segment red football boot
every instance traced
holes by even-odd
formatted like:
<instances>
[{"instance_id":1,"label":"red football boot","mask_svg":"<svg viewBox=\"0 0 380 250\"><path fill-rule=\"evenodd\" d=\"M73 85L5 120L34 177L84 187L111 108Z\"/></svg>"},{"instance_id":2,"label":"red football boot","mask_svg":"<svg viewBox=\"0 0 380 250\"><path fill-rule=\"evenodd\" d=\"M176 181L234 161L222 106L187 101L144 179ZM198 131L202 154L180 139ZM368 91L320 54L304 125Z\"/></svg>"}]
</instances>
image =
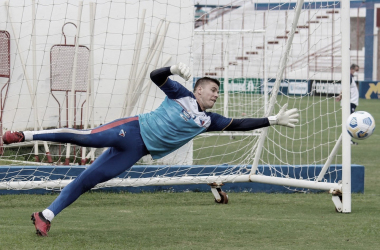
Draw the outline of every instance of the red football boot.
<instances>
[{"instance_id":1,"label":"red football boot","mask_svg":"<svg viewBox=\"0 0 380 250\"><path fill-rule=\"evenodd\" d=\"M13 143L22 142L24 141L24 135L22 131L6 131L3 136L2 139L4 144L9 144Z\"/></svg>"},{"instance_id":2,"label":"red football boot","mask_svg":"<svg viewBox=\"0 0 380 250\"><path fill-rule=\"evenodd\" d=\"M36 230L36 234L39 236L44 236L42 237L48 236L47 233L49 232L51 223L47 220L46 220L42 214L42 212L34 212L31 216L31 220L32 220L34 225L35 225Z\"/></svg>"}]
</instances>

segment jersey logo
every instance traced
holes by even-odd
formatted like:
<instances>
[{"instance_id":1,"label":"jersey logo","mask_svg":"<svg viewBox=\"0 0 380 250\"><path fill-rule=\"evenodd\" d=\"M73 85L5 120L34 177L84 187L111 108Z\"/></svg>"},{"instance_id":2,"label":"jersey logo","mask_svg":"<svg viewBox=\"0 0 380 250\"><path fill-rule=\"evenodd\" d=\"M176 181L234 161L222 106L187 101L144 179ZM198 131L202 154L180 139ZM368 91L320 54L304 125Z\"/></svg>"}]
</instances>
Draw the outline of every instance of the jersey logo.
<instances>
[{"instance_id":1,"label":"jersey logo","mask_svg":"<svg viewBox=\"0 0 380 250\"><path fill-rule=\"evenodd\" d=\"M185 110L184 111L184 108L180 114L180 115L187 123L188 120L192 118L190 114Z\"/></svg>"},{"instance_id":2,"label":"jersey logo","mask_svg":"<svg viewBox=\"0 0 380 250\"><path fill-rule=\"evenodd\" d=\"M125 133L123 129L121 129L119 133L120 136L125 137Z\"/></svg>"}]
</instances>

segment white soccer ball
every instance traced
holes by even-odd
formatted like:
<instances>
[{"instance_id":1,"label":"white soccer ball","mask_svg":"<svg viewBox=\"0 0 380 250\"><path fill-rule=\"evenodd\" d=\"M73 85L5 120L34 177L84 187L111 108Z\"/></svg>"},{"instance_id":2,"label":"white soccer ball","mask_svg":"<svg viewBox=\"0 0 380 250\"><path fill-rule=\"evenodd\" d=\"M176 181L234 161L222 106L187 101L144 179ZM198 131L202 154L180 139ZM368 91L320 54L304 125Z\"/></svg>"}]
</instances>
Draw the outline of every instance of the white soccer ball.
<instances>
[{"instance_id":1,"label":"white soccer ball","mask_svg":"<svg viewBox=\"0 0 380 250\"><path fill-rule=\"evenodd\" d=\"M367 138L372 135L375 129L375 121L371 114L367 112L363 111L359 111L352 113L349 117L346 126L348 132L352 138L362 140Z\"/></svg>"}]
</instances>

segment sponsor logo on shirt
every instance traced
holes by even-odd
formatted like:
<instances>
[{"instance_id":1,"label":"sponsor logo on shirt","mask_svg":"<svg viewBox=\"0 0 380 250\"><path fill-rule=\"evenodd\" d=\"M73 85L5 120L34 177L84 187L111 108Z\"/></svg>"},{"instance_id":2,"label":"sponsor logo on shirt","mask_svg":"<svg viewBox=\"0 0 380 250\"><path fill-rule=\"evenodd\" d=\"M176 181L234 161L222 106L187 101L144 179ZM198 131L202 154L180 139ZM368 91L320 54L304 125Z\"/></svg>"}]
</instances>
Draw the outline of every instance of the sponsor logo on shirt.
<instances>
[{"instance_id":1,"label":"sponsor logo on shirt","mask_svg":"<svg viewBox=\"0 0 380 250\"><path fill-rule=\"evenodd\" d=\"M123 129L121 129L119 133L120 136L125 137L125 133Z\"/></svg>"},{"instance_id":2,"label":"sponsor logo on shirt","mask_svg":"<svg viewBox=\"0 0 380 250\"><path fill-rule=\"evenodd\" d=\"M185 110L184 111L184 108L180 114L180 115L187 123L188 120L192 118L190 114Z\"/></svg>"}]
</instances>

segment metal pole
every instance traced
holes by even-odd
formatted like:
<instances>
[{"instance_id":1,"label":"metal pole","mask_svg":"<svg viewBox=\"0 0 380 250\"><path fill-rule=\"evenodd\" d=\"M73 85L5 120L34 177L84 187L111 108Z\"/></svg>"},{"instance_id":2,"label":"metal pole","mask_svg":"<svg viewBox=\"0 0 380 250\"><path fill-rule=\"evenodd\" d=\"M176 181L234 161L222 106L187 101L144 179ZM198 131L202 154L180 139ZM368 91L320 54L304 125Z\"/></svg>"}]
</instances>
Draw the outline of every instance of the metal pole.
<instances>
[{"instance_id":1,"label":"metal pole","mask_svg":"<svg viewBox=\"0 0 380 250\"><path fill-rule=\"evenodd\" d=\"M342 213L351 213L351 150L350 137L345 128L347 119L350 114L350 76L349 78L350 70L349 72L350 64L350 1L341 1L341 22L342 32L341 30L342 37L341 39L342 67L341 71L342 75L342 142L342 207L343 205Z\"/></svg>"},{"instance_id":2,"label":"metal pole","mask_svg":"<svg viewBox=\"0 0 380 250\"><path fill-rule=\"evenodd\" d=\"M84 125L84 129L87 129L88 127L89 120L90 114L94 115L93 110L93 94L92 96L93 88L93 66L94 34L94 27L95 19L96 7L96 3L89 2L90 22L89 21L90 28L90 55L88 69L88 79L87 83L86 100L87 100L86 107L86 115ZM85 165L86 163L86 147L82 147L82 156L81 165ZM93 128L93 126L90 127Z\"/></svg>"},{"instance_id":3,"label":"metal pole","mask_svg":"<svg viewBox=\"0 0 380 250\"><path fill-rule=\"evenodd\" d=\"M331 80L334 80L334 41L335 25L335 20L334 16L335 10L335 5L333 5L334 7L333 6L332 17L332 31L331 40L332 38L331 49L332 60L331 71ZM345 1L344 0L342 1L341 2L341 3ZM343 25L342 28L343 29L344 29Z\"/></svg>"},{"instance_id":4,"label":"metal pole","mask_svg":"<svg viewBox=\"0 0 380 250\"><path fill-rule=\"evenodd\" d=\"M263 60L264 66L263 68L264 72L264 114L268 113L267 112L268 106L269 89L268 91L268 77L267 58L267 54L266 56L267 50L267 43L266 26L266 22L265 18L266 16L264 11L264 24L263 26L265 30L264 37L264 46L263 44L264 56Z\"/></svg>"},{"instance_id":5,"label":"metal pole","mask_svg":"<svg viewBox=\"0 0 380 250\"><path fill-rule=\"evenodd\" d=\"M227 117L228 117L228 86L229 78L228 74L229 66L229 54L228 50L225 51L224 62L224 90L223 88L224 94L224 116Z\"/></svg>"},{"instance_id":6,"label":"metal pole","mask_svg":"<svg viewBox=\"0 0 380 250\"><path fill-rule=\"evenodd\" d=\"M34 106L34 128L35 132L38 128L38 124L37 122L38 118L37 105L37 100L36 96L37 92L37 75L36 54L36 17L35 0L33 0L32 3L32 47L33 55L32 53L33 63L33 96L34 102L33 100ZM41 161L39 160L38 149L38 141L34 141L34 147L35 161L37 162Z\"/></svg>"},{"instance_id":7,"label":"metal pole","mask_svg":"<svg viewBox=\"0 0 380 250\"><path fill-rule=\"evenodd\" d=\"M69 116L68 127L71 128L73 127L74 114L75 104L75 98L74 98L76 93L75 90L76 77L77 61L78 56L79 40L80 31L81 23L82 10L83 6L83 1L79 1L78 4L77 26L75 50L73 66L72 79L71 97L69 107ZM66 157L65 161L65 165L69 165L70 151L71 143L67 143Z\"/></svg>"}]
</instances>

